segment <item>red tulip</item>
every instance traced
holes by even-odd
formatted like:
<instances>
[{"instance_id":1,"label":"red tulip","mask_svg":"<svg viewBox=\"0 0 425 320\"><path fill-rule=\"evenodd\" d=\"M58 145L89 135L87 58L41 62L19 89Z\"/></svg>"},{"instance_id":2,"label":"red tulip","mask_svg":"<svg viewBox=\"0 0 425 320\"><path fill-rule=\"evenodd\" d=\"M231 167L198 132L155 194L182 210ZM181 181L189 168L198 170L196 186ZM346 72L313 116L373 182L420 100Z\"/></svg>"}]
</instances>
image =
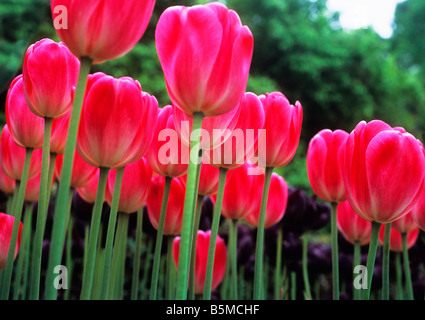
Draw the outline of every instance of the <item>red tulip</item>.
<instances>
[{"instance_id":1,"label":"red tulip","mask_svg":"<svg viewBox=\"0 0 425 320\"><path fill-rule=\"evenodd\" d=\"M270 186L265 216L265 228L271 227L280 221L284 215L286 210L288 195L288 189L287 185L285 181L282 177L275 173L273 173L271 177ZM258 208L245 218L248 223L254 227L258 227L260 210L260 206L256 207ZM264 173L261 177L261 182L256 187L261 189L259 189L259 196L263 188L264 180Z\"/></svg>"},{"instance_id":2,"label":"red tulip","mask_svg":"<svg viewBox=\"0 0 425 320\"><path fill-rule=\"evenodd\" d=\"M390 250L393 251L397 252L401 252L403 251L402 240L402 234L395 229L391 227L390 236ZM407 234L407 248L409 249L416 243L419 233L419 228L417 228L412 231L408 233ZM380 231L379 236L379 240L382 245L384 241L385 225L382 225Z\"/></svg>"},{"instance_id":3,"label":"red tulip","mask_svg":"<svg viewBox=\"0 0 425 320\"><path fill-rule=\"evenodd\" d=\"M44 120L32 112L31 111L26 101L23 82L23 76L20 75L14 79L11 84L7 95L5 111L6 115L6 121L12 137L16 144L23 148L37 149L42 148L44 131Z\"/></svg>"},{"instance_id":4,"label":"red tulip","mask_svg":"<svg viewBox=\"0 0 425 320\"><path fill-rule=\"evenodd\" d=\"M164 226L164 235L176 235L180 234L182 225L184 202L186 187L182 178L172 178L171 183L170 190ZM151 181L150 188L146 202L148 211L148 216L154 228L157 229L160 215L162 199L165 185L165 177L159 176L155 176Z\"/></svg>"},{"instance_id":5,"label":"red tulip","mask_svg":"<svg viewBox=\"0 0 425 320\"><path fill-rule=\"evenodd\" d=\"M412 212L410 212L402 217L392 222L392 223L391 227L395 229L397 231L401 233L408 233L413 231L418 228L418 224L416 222L413 216Z\"/></svg>"},{"instance_id":6,"label":"red tulip","mask_svg":"<svg viewBox=\"0 0 425 320\"><path fill-rule=\"evenodd\" d=\"M16 182L12 179L7 176L2 167L1 165L0 167L0 190L4 193L8 195L12 195L14 193L15 189ZM2 161L0 158L0 162Z\"/></svg>"},{"instance_id":7,"label":"red tulip","mask_svg":"<svg viewBox=\"0 0 425 320\"><path fill-rule=\"evenodd\" d=\"M79 70L79 60L74 57L65 45L61 43L57 43L50 39L43 39L29 47L26 53L23 68L23 82L28 105L33 113L43 118L60 118L70 111L72 106L74 91L78 76Z\"/></svg>"},{"instance_id":8,"label":"red tulip","mask_svg":"<svg viewBox=\"0 0 425 320\"><path fill-rule=\"evenodd\" d=\"M253 175L249 174L249 170L256 167L252 163L248 162L246 164L236 169L229 171L226 177L221 214L225 217L232 220L241 220L254 213L259 208L261 201L261 193L259 184L262 184L264 179L264 175ZM211 198L215 203L216 199L216 194ZM243 185L243 191L241 188Z\"/></svg>"},{"instance_id":9,"label":"red tulip","mask_svg":"<svg viewBox=\"0 0 425 320\"><path fill-rule=\"evenodd\" d=\"M342 130L337 130L333 131L326 129L321 131L312 138L309 144L307 155L307 171L309 180L312 188L316 195L324 201L338 203L346 200L345 189L341 169L342 163L339 158L339 151L348 136L348 133Z\"/></svg>"},{"instance_id":10,"label":"red tulip","mask_svg":"<svg viewBox=\"0 0 425 320\"><path fill-rule=\"evenodd\" d=\"M125 167L123 177L119 200L118 211L126 213L132 213L137 211L142 208L146 200L148 194L152 176L152 170L145 158L143 158L133 163L129 164ZM105 195L106 200L110 206L112 201L116 177L116 170L109 171Z\"/></svg>"},{"instance_id":11,"label":"red tulip","mask_svg":"<svg viewBox=\"0 0 425 320\"><path fill-rule=\"evenodd\" d=\"M294 106L290 104L286 97L280 92L274 92L269 94L261 95L260 99L263 105L265 116L264 130L259 136L258 143L265 143L266 147L265 152L262 152L261 145L257 148L259 166L263 167L273 167L275 168L284 166L290 162L294 156L298 145L301 131L303 115L303 110L301 104L297 101Z\"/></svg>"},{"instance_id":12,"label":"red tulip","mask_svg":"<svg viewBox=\"0 0 425 320\"><path fill-rule=\"evenodd\" d=\"M201 168L200 175L198 190L198 195L207 196L211 196L217 193L218 189L219 175L219 169L215 167L203 160L201 164Z\"/></svg>"},{"instance_id":13,"label":"red tulip","mask_svg":"<svg viewBox=\"0 0 425 320\"><path fill-rule=\"evenodd\" d=\"M27 181L27 187L26 185L24 200L27 202L37 202L39 198L40 185L41 171L37 176Z\"/></svg>"},{"instance_id":14,"label":"red tulip","mask_svg":"<svg viewBox=\"0 0 425 320\"><path fill-rule=\"evenodd\" d=\"M90 180L90 181L85 187L76 189L77 192L85 202L90 203L94 203L96 199L96 195L98 186L99 174L99 169L96 169L95 173Z\"/></svg>"},{"instance_id":15,"label":"red tulip","mask_svg":"<svg viewBox=\"0 0 425 320\"><path fill-rule=\"evenodd\" d=\"M236 125L241 113L240 104L238 106L227 113L226 113L219 116L203 118L200 144L200 148L204 150L208 150L219 146L229 138ZM192 125L193 119L185 114L178 108L173 105L175 127L183 143L189 146L190 144L190 137L192 130Z\"/></svg>"},{"instance_id":16,"label":"red tulip","mask_svg":"<svg viewBox=\"0 0 425 320\"><path fill-rule=\"evenodd\" d=\"M252 155L252 153L258 138L259 130L263 128L265 117L261 102L255 94L251 93L245 93L238 106L241 110L234 128L231 133L231 136L221 145L207 152L206 155L212 165L229 169L234 169L243 165Z\"/></svg>"},{"instance_id":17,"label":"red tulip","mask_svg":"<svg viewBox=\"0 0 425 320\"><path fill-rule=\"evenodd\" d=\"M204 232L199 230L197 236L195 259L195 283L194 288L195 294L199 294L203 293L206 273L207 262L211 231ZM219 235L217 237L213 269L212 284L211 289L212 291L216 289L223 279L226 272L227 256L227 251L226 246L223 240ZM173 245L173 256L176 267L178 268L179 253L180 245L180 237L175 237Z\"/></svg>"},{"instance_id":18,"label":"red tulip","mask_svg":"<svg viewBox=\"0 0 425 320\"><path fill-rule=\"evenodd\" d=\"M92 166L88 164L79 156L77 152L74 152L74 158L71 177L70 188L82 188L88 185L93 178L97 171L97 168ZM55 174L60 182L60 178L62 169L64 155L60 154L57 157L55 167Z\"/></svg>"},{"instance_id":19,"label":"red tulip","mask_svg":"<svg viewBox=\"0 0 425 320\"><path fill-rule=\"evenodd\" d=\"M70 121L71 111L64 116L60 118L53 120L52 125L52 131L50 145L50 154L64 154L69 124Z\"/></svg>"},{"instance_id":20,"label":"red tulip","mask_svg":"<svg viewBox=\"0 0 425 320\"><path fill-rule=\"evenodd\" d=\"M22 173L24 165L25 157L26 150L18 146L13 140L10 133L7 124L3 128L1 135L0 148L0 153L1 165L6 175L11 179L20 181L22 177ZM42 149L37 149L32 152L31 162L28 175L28 179L32 179L39 173L41 169Z\"/></svg>"},{"instance_id":21,"label":"red tulip","mask_svg":"<svg viewBox=\"0 0 425 320\"><path fill-rule=\"evenodd\" d=\"M347 198L353 210L363 218L370 221L380 223L391 223L409 212L416 203L425 173L425 164L423 152L423 148L411 134L392 129L387 123L376 120L368 123L361 121L349 136L345 144L343 174Z\"/></svg>"},{"instance_id":22,"label":"red tulip","mask_svg":"<svg viewBox=\"0 0 425 320\"><path fill-rule=\"evenodd\" d=\"M150 165L155 172L163 176L174 178L185 174L188 169L189 157L189 147L180 140L174 126L174 120L172 107L169 105L161 109L158 115L158 120L151 144L146 154L146 157Z\"/></svg>"},{"instance_id":23,"label":"red tulip","mask_svg":"<svg viewBox=\"0 0 425 320\"><path fill-rule=\"evenodd\" d=\"M140 83L128 77L117 79L102 73L97 73L89 77L80 122L77 143L77 150L81 157L92 166L114 169L136 161L142 158L151 143L157 120L158 106L155 98L141 91Z\"/></svg>"},{"instance_id":24,"label":"red tulip","mask_svg":"<svg viewBox=\"0 0 425 320\"><path fill-rule=\"evenodd\" d=\"M4 269L6 267L8 254L14 221L14 217L4 213L0 213L0 269ZM20 223L15 251L15 259L19 251L21 241L22 225L21 221Z\"/></svg>"},{"instance_id":25,"label":"red tulip","mask_svg":"<svg viewBox=\"0 0 425 320\"><path fill-rule=\"evenodd\" d=\"M128 0L124 1L118 0L107 1L99 0L51 0L51 7L52 15L54 22L54 26L59 37L70 49L73 54L78 58L86 56L91 58L96 63L117 58L125 54L133 48L143 35L151 17L154 8L155 0Z\"/></svg>"},{"instance_id":26,"label":"red tulip","mask_svg":"<svg viewBox=\"0 0 425 320\"><path fill-rule=\"evenodd\" d=\"M208 117L224 114L235 108L242 97L246 87L253 51L253 37L248 27L242 25L239 17L236 12L229 10L222 4L217 2L204 5L197 5L192 7L174 6L166 9L159 19L156 30L156 44L159 57L164 73L169 96L174 104L183 110L186 115L191 116L195 112L201 112Z\"/></svg>"},{"instance_id":27,"label":"red tulip","mask_svg":"<svg viewBox=\"0 0 425 320\"><path fill-rule=\"evenodd\" d=\"M371 234L371 222L366 220L362 218L354 212L347 200L338 204L337 211L337 224L338 228L343 235L346 240L353 244L357 241L362 245L369 243Z\"/></svg>"}]
</instances>

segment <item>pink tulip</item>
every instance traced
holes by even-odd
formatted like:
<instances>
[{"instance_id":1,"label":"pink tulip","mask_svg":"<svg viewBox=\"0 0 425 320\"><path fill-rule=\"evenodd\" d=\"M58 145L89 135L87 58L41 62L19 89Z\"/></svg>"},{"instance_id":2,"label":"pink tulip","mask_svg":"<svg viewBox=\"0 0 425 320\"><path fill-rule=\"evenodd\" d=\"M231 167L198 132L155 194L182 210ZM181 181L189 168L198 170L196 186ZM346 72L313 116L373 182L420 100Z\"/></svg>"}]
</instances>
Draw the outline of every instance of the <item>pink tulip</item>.
<instances>
[{"instance_id":1,"label":"pink tulip","mask_svg":"<svg viewBox=\"0 0 425 320\"><path fill-rule=\"evenodd\" d=\"M194 112L202 112L206 117L217 116L228 112L235 108L242 97L246 87L253 51L253 37L248 27L242 25L239 17L236 12L229 10L222 4L215 2L204 5L198 5L190 7L174 6L165 10L159 19L156 30L156 44L159 57L164 72L168 93L173 103L177 106L187 115L191 117Z\"/></svg>"},{"instance_id":2,"label":"pink tulip","mask_svg":"<svg viewBox=\"0 0 425 320\"><path fill-rule=\"evenodd\" d=\"M74 153L74 158L71 177L70 188L82 188L88 185L93 178L97 171L97 168L92 166L88 164L79 156L77 152ZM57 157L55 165L55 174L59 181L60 181L64 155L60 154Z\"/></svg>"},{"instance_id":3,"label":"pink tulip","mask_svg":"<svg viewBox=\"0 0 425 320\"><path fill-rule=\"evenodd\" d=\"M368 244L370 240L371 232L371 222L366 220L362 218L354 212L350 205L348 201L344 201L339 203L337 209L337 224L338 228L343 235L346 240L353 244L357 241L362 245Z\"/></svg>"},{"instance_id":4,"label":"pink tulip","mask_svg":"<svg viewBox=\"0 0 425 320\"><path fill-rule=\"evenodd\" d=\"M8 128L8 125L4 125L1 135L0 148L0 158L2 168L6 175L13 180L20 181L22 177L22 173L24 165L25 157L26 150L18 146L13 140ZM32 179L39 173L41 169L42 149L37 149L32 152L31 162L28 175L28 179Z\"/></svg>"},{"instance_id":5,"label":"pink tulip","mask_svg":"<svg viewBox=\"0 0 425 320\"><path fill-rule=\"evenodd\" d=\"M102 73L97 73L89 77L80 122L77 143L77 150L81 157L89 164L96 167L103 167L113 169L125 166L142 158L151 143L157 120L158 106L157 101L154 97L142 92L140 84L136 81L128 77L117 79Z\"/></svg>"},{"instance_id":6,"label":"pink tulip","mask_svg":"<svg viewBox=\"0 0 425 320\"><path fill-rule=\"evenodd\" d=\"M413 231L417 229L419 227L418 226L414 218L412 213L410 212L402 217L392 222L392 223L391 227L395 229L397 231L401 233L408 233Z\"/></svg>"},{"instance_id":7,"label":"pink tulip","mask_svg":"<svg viewBox=\"0 0 425 320\"><path fill-rule=\"evenodd\" d=\"M347 198L353 210L363 218L370 221L380 223L391 223L409 212L416 203L425 173L425 164L423 152L423 148L411 134L392 129L388 124L378 120L367 123L363 121L359 123L347 139L343 156L344 160L343 175Z\"/></svg>"},{"instance_id":8,"label":"pink tulip","mask_svg":"<svg viewBox=\"0 0 425 320\"><path fill-rule=\"evenodd\" d=\"M338 203L346 200L345 189L341 169L342 163L339 158L339 152L340 148L345 142L348 136L348 133L342 130L337 130L333 131L326 129L321 131L312 138L309 144L307 155L307 171L309 180L312 188L316 195L323 200L329 202Z\"/></svg>"},{"instance_id":9,"label":"pink tulip","mask_svg":"<svg viewBox=\"0 0 425 320\"><path fill-rule=\"evenodd\" d=\"M198 190L198 195L207 196L211 196L216 194L218 190L219 174L219 169L206 162L204 157L202 164L201 162L201 167L199 183Z\"/></svg>"},{"instance_id":10,"label":"pink tulip","mask_svg":"<svg viewBox=\"0 0 425 320\"><path fill-rule=\"evenodd\" d=\"M37 202L39 198L40 185L41 171L37 176L27 181L27 187L26 185L24 200L27 202Z\"/></svg>"},{"instance_id":11,"label":"pink tulip","mask_svg":"<svg viewBox=\"0 0 425 320\"><path fill-rule=\"evenodd\" d=\"M16 183L15 180L12 179L7 176L2 167L1 165L0 167L0 190L4 193L8 195L13 195L15 188ZM0 162L2 161L0 158Z\"/></svg>"},{"instance_id":12,"label":"pink tulip","mask_svg":"<svg viewBox=\"0 0 425 320\"><path fill-rule=\"evenodd\" d=\"M99 176L99 169L96 169L95 173L92 177L89 182L85 187L76 189L77 192L84 201L88 203L94 203L96 199L96 195L97 191Z\"/></svg>"},{"instance_id":13,"label":"pink tulip","mask_svg":"<svg viewBox=\"0 0 425 320\"><path fill-rule=\"evenodd\" d=\"M170 191L168 201L163 234L166 235L179 235L181 231L183 215L183 211L186 186L184 180L181 178L173 178L171 181ZM154 176L151 181L150 188L146 202L148 211L148 216L153 227L157 230L159 221L163 194L165 185L165 177L159 176Z\"/></svg>"},{"instance_id":14,"label":"pink tulip","mask_svg":"<svg viewBox=\"0 0 425 320\"><path fill-rule=\"evenodd\" d=\"M234 128L231 133L231 135L224 143L217 147L206 152L206 155L212 165L220 168L234 169L239 167L246 163L248 159L252 157L253 151L258 138L259 130L263 128L265 117L262 105L258 97L252 93L245 93L238 106L241 110Z\"/></svg>"},{"instance_id":15,"label":"pink tulip","mask_svg":"<svg viewBox=\"0 0 425 320\"><path fill-rule=\"evenodd\" d=\"M274 225L280 221L284 215L286 210L288 195L288 189L287 185L285 181L282 177L275 173L273 173L271 177L270 185L265 216L265 223L264 228L270 227ZM245 218L248 223L254 227L258 227L260 210L260 206L256 207L258 208ZM260 196L263 187L264 181L264 175L259 177L261 177L262 182L257 185L257 188L261 188L259 194Z\"/></svg>"},{"instance_id":16,"label":"pink tulip","mask_svg":"<svg viewBox=\"0 0 425 320\"><path fill-rule=\"evenodd\" d=\"M61 43L57 43L50 39L43 39L29 47L26 53L23 68L23 81L27 102L29 107L34 114L43 118L60 118L70 111L72 106L74 92L79 70L79 60L74 57L65 45Z\"/></svg>"},{"instance_id":17,"label":"pink tulip","mask_svg":"<svg viewBox=\"0 0 425 320\"><path fill-rule=\"evenodd\" d=\"M146 154L146 157L152 169L157 173L163 176L174 178L185 174L188 169L189 157L189 147L180 140L174 126L174 120L172 107L169 105L161 109L158 115L158 120L152 142Z\"/></svg>"},{"instance_id":18,"label":"pink tulip","mask_svg":"<svg viewBox=\"0 0 425 320\"><path fill-rule=\"evenodd\" d=\"M146 200L148 194L152 176L152 170L145 158L143 158L133 163L129 164L125 167L123 177L119 200L118 211L126 213L132 213L137 211L142 208ZM106 189L105 196L107 202L111 207L116 177L116 169L109 172Z\"/></svg>"},{"instance_id":19,"label":"pink tulip","mask_svg":"<svg viewBox=\"0 0 425 320\"><path fill-rule=\"evenodd\" d=\"M199 294L203 293L206 273L207 262L211 231L203 232L205 231L198 231L197 236L195 259L195 283L194 288L195 294ZM217 236L216 246L214 260L212 282L211 289L212 291L216 289L223 279L226 272L227 256L227 251L226 246L223 240L220 236ZM179 253L180 245L180 237L175 237L173 245L173 256L176 267L178 268Z\"/></svg>"},{"instance_id":20,"label":"pink tulip","mask_svg":"<svg viewBox=\"0 0 425 320\"><path fill-rule=\"evenodd\" d=\"M396 252L402 252L403 250L402 239L402 234L395 229L391 227L390 236L390 250ZM417 228L412 231L408 233L407 234L407 248L409 249L416 243L419 233L419 228ZM382 225L380 231L379 236L379 240L382 245L384 241L384 235L385 225Z\"/></svg>"},{"instance_id":21,"label":"pink tulip","mask_svg":"<svg viewBox=\"0 0 425 320\"><path fill-rule=\"evenodd\" d=\"M0 213L0 269L4 269L6 267L8 254L9 250L12 233L13 226L15 218L11 216L4 213ZM22 225L21 221L20 223L17 240L15 249L15 253L14 257L15 259L19 251L21 241Z\"/></svg>"},{"instance_id":22,"label":"pink tulip","mask_svg":"<svg viewBox=\"0 0 425 320\"><path fill-rule=\"evenodd\" d=\"M109 1L97 0L51 0L51 7L52 15L54 22L54 26L59 37L70 49L73 54L78 58L86 56L91 58L96 63L117 58L125 54L133 48L143 35L151 17L154 8L155 0L113 0Z\"/></svg>"},{"instance_id":23,"label":"pink tulip","mask_svg":"<svg viewBox=\"0 0 425 320\"><path fill-rule=\"evenodd\" d=\"M23 76L19 75L12 81L7 95L5 111L6 115L6 121L12 137L16 144L22 148L41 149L43 144L44 126L44 120L32 112L31 111L26 101L23 82Z\"/></svg>"},{"instance_id":24,"label":"pink tulip","mask_svg":"<svg viewBox=\"0 0 425 320\"><path fill-rule=\"evenodd\" d=\"M258 141L266 144L266 153L258 149L258 162L261 167L271 167L275 168L284 166L290 162L294 156L298 145L301 131L303 115L303 110L301 104L297 101L294 106L290 104L286 97L281 92L273 92L269 94L261 95L260 99L263 105L265 116L264 132L260 134Z\"/></svg>"},{"instance_id":25,"label":"pink tulip","mask_svg":"<svg viewBox=\"0 0 425 320\"><path fill-rule=\"evenodd\" d=\"M53 120L52 125L52 131L50 145L50 154L64 154L66 141L68 130L70 119L71 111L64 116L60 118Z\"/></svg>"}]
</instances>

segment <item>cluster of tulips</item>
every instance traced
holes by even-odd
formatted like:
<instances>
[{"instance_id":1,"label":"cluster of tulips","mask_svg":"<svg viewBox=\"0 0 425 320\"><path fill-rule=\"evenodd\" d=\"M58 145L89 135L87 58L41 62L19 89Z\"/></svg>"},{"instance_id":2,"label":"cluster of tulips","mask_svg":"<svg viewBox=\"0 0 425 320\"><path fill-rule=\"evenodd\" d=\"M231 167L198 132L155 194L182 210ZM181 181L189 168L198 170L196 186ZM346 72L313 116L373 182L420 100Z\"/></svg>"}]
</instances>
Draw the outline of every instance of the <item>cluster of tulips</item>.
<instances>
[{"instance_id":1,"label":"cluster of tulips","mask_svg":"<svg viewBox=\"0 0 425 320\"><path fill-rule=\"evenodd\" d=\"M168 299L193 299L197 294L208 300L225 276L229 277L231 299L238 299L238 266L237 261L238 225L242 223L257 229L256 236L253 299L264 299L264 229L273 226L283 218L287 207L288 187L284 179L272 170L288 164L294 156L300 139L303 111L299 101L292 105L281 92L256 95L245 91L252 57L254 41L250 29L242 24L237 14L219 2L190 7L174 6L163 11L156 28L155 41L171 104L160 108L155 97L143 91L141 84L129 77L117 78L101 73L89 74L91 66L124 55L141 39L152 14L155 0L99 1L69 0L51 0L53 21L61 44L46 38L30 46L25 55L22 74L12 80L6 102L6 124L2 129L0 147L0 188L8 197L6 213L0 215L0 237L1 299L9 299L13 287L13 298L54 299L58 297L57 269L62 263L65 243L72 241L72 197L76 193L93 207L84 255L80 299L115 299L124 269L130 214L137 213L137 220L131 293L132 300L139 297L143 210L145 206L152 226L157 229L149 293L151 299L157 299L159 278L163 275ZM382 226L385 260L388 266L390 245L407 251L408 239L418 236L418 226L425 228L425 211L421 199L425 168L424 150L422 144L402 128L393 128L381 121L360 122L353 132L322 130L311 140L307 157L308 175L314 192L323 200L332 203L332 264L334 299L339 299L337 228L354 244L357 262L360 246L370 242L367 269L369 273L368 282L361 291L365 300L369 295L379 233ZM46 238L46 219L50 202L54 203L53 220L43 294L41 290L43 242ZM211 230L199 231L202 206L207 196L214 202ZM162 241L165 235L169 240L165 275L160 272ZM228 221L229 235L227 243L218 234L221 215ZM109 206L108 223L101 226L102 208L105 200ZM32 226L32 206L38 203L34 233ZM100 246L101 228L106 236L104 246ZM98 275L96 265L100 258L102 267Z\"/></svg>"}]
</instances>

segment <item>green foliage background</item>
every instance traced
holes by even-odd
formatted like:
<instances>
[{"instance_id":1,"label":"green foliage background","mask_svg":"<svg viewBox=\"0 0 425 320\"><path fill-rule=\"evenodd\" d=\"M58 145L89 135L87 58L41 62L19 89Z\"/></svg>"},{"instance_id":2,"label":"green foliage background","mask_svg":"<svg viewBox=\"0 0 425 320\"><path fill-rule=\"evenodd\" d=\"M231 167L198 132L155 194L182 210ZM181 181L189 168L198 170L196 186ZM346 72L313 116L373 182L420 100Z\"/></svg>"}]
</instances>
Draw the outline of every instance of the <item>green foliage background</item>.
<instances>
[{"instance_id":1,"label":"green foliage background","mask_svg":"<svg viewBox=\"0 0 425 320\"><path fill-rule=\"evenodd\" d=\"M394 126L402 126L421 139L425 129L425 36L425 0L408 0L399 4L396 11L394 37L382 40L371 28L347 32L340 27L337 14L332 14L326 10L326 0L226 0L226 5L238 12L243 23L249 26L254 35L255 49L247 90L259 94L276 90L284 93L293 104L298 99L304 107L304 119L301 143L294 160L286 167L278 170L290 184L310 190L306 172L306 162L305 157L309 140L320 130L325 128L351 131L360 120L380 119ZM4 123L4 103L9 83L21 70L23 55L29 44L47 36L58 41L51 22L49 0L1 0L0 8L0 122ZM143 90L155 95L162 106L170 103L156 51L154 39L155 26L161 13L169 6L178 4L189 5L208 2L192 0L183 1L157 0L154 14L145 35L130 53L121 58L95 66L92 71L100 71L116 76L130 76L140 81Z\"/></svg>"}]
</instances>

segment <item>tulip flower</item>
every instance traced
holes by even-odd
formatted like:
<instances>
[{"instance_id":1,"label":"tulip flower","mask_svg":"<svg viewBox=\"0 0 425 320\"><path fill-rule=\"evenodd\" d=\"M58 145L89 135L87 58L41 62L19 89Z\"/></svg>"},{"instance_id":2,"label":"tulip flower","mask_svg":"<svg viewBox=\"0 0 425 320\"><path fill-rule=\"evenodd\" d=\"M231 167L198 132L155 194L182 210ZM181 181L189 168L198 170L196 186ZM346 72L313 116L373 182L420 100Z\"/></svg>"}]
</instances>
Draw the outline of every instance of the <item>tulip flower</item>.
<instances>
[{"instance_id":1,"label":"tulip flower","mask_svg":"<svg viewBox=\"0 0 425 320\"><path fill-rule=\"evenodd\" d=\"M16 184L15 180L12 179L7 176L1 166L0 167L0 191L4 193L8 196L7 205L7 212L12 212L13 200L13 195L15 195L15 188ZM1 158L0 161L1 163Z\"/></svg>"},{"instance_id":2,"label":"tulip flower","mask_svg":"<svg viewBox=\"0 0 425 320\"><path fill-rule=\"evenodd\" d=\"M146 157L153 171L165 177L178 177L186 173L187 171L189 160L189 147L180 140L174 126L173 106L168 105L161 109L158 115L158 120L151 144L146 154Z\"/></svg>"},{"instance_id":3,"label":"tulip flower","mask_svg":"<svg viewBox=\"0 0 425 320\"><path fill-rule=\"evenodd\" d=\"M342 130L335 130L333 133L329 128L321 131L312 138L309 144L307 155L307 172L310 183L314 192L323 200L331 203L332 212L331 219L332 265L333 285L333 296L334 300L339 300L339 281L338 250L337 227L337 203L341 202L346 200L344 184L341 172L342 161L339 161L341 145L345 143L348 133Z\"/></svg>"},{"instance_id":4,"label":"tulip flower","mask_svg":"<svg viewBox=\"0 0 425 320\"><path fill-rule=\"evenodd\" d=\"M413 207L411 211L411 215L415 221L417 225L420 228L425 231L425 197L423 192L421 192L419 197L414 207Z\"/></svg>"},{"instance_id":5,"label":"tulip flower","mask_svg":"<svg viewBox=\"0 0 425 320\"><path fill-rule=\"evenodd\" d=\"M212 196L216 194L218 189L219 179L219 169L213 166L209 163L204 158L201 164L200 176L198 190L198 195L202 197Z\"/></svg>"},{"instance_id":6,"label":"tulip flower","mask_svg":"<svg viewBox=\"0 0 425 320\"><path fill-rule=\"evenodd\" d=\"M197 241L195 265L195 293L200 294L204 291L204 287L208 249L211 235L210 231L205 232L201 231L198 231L197 236ZM213 273L213 278L211 290L215 290L223 279L226 272L227 254L226 246L223 240L220 236L217 236L215 254ZM173 252L173 256L176 267L178 268L179 264L179 259L181 240L179 236L174 239Z\"/></svg>"},{"instance_id":7,"label":"tulip flower","mask_svg":"<svg viewBox=\"0 0 425 320\"><path fill-rule=\"evenodd\" d=\"M51 5L52 15L56 32L59 37L68 47L75 56L79 58L84 57L90 57L96 63L114 59L124 55L133 48L143 35L151 17L154 8L155 0L146 0L142 1L130 0L124 2L117 0L105 2L97 0L93 1L73 0L52 0Z\"/></svg>"},{"instance_id":8,"label":"tulip flower","mask_svg":"<svg viewBox=\"0 0 425 320\"><path fill-rule=\"evenodd\" d=\"M11 243L12 231L14 225L15 217L11 216L4 213L0 213L0 269L5 269L7 263L10 244ZM13 259L15 259L19 251L21 240L22 224L20 221L19 226L19 230L16 243L14 252Z\"/></svg>"},{"instance_id":9,"label":"tulip flower","mask_svg":"<svg viewBox=\"0 0 425 320\"><path fill-rule=\"evenodd\" d=\"M347 198L353 210L363 218L372 222L372 229L367 266L369 277L369 283L368 290L365 290L365 299L369 296L377 245L380 224L388 224L396 220L409 212L415 204L422 186L424 175L425 164L422 145L410 134L398 128L394 129L384 122L376 120L368 123L363 121L359 123L347 139L342 156L344 162L343 175ZM403 185L403 193L398 189Z\"/></svg>"},{"instance_id":10,"label":"tulip flower","mask_svg":"<svg viewBox=\"0 0 425 320\"><path fill-rule=\"evenodd\" d=\"M70 183L71 188L83 188L87 186L92 180L98 170L97 168L92 166L87 163L81 158L77 152L75 151L73 168L71 180L71 185ZM57 157L55 168L55 174L59 181L61 180L61 175L63 160L63 155L59 154Z\"/></svg>"},{"instance_id":11,"label":"tulip flower","mask_svg":"<svg viewBox=\"0 0 425 320\"><path fill-rule=\"evenodd\" d=\"M265 215L267 204L269 186L272 173L274 168L281 167L289 163L294 156L298 145L301 131L303 112L301 104L297 101L294 106L290 104L287 98L281 92L271 92L259 97L264 109L265 119L263 129L258 138L258 142L256 146L256 156L251 160L259 166L265 168L265 177L257 236L255 265L254 282L254 299L260 299L262 290L263 257L264 227Z\"/></svg>"},{"instance_id":12,"label":"tulip flower","mask_svg":"<svg viewBox=\"0 0 425 320\"><path fill-rule=\"evenodd\" d=\"M52 132L50 144L50 149L51 159L53 154L64 154L65 150L66 139L68 131L71 113L67 113L66 115L60 118L53 120L52 127Z\"/></svg>"},{"instance_id":13,"label":"tulip flower","mask_svg":"<svg viewBox=\"0 0 425 320\"><path fill-rule=\"evenodd\" d=\"M399 232L395 228L391 228L390 245L390 250L396 252L402 252L403 250L403 242L402 237L403 233ZM418 238L419 233L420 229L418 227L411 231L406 233L406 236L407 244L406 248L409 249L415 244ZM380 243L383 244L384 242L384 227L383 225L380 229L379 238Z\"/></svg>"},{"instance_id":14,"label":"tulip flower","mask_svg":"<svg viewBox=\"0 0 425 320\"><path fill-rule=\"evenodd\" d=\"M96 169L95 173L92 177L89 182L85 187L79 188L76 189L77 192L85 202L94 204L95 203L97 187L98 187L99 175L99 169Z\"/></svg>"},{"instance_id":15,"label":"tulip flower","mask_svg":"<svg viewBox=\"0 0 425 320\"><path fill-rule=\"evenodd\" d=\"M370 240L371 230L371 222L362 218L354 212L347 200L338 204L337 213L337 222L338 228L346 240L353 244L363 245L368 244Z\"/></svg>"}]
</instances>

